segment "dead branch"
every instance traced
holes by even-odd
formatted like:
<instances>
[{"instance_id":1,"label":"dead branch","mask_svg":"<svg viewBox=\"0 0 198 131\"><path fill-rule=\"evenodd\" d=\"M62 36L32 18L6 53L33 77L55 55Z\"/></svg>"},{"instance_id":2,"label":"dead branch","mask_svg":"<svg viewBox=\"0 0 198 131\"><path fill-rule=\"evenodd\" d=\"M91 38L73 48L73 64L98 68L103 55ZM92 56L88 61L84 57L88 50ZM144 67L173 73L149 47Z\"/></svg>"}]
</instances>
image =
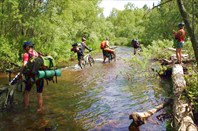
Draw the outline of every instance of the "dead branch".
<instances>
[{"instance_id":1,"label":"dead branch","mask_svg":"<svg viewBox=\"0 0 198 131\"><path fill-rule=\"evenodd\" d=\"M172 103L172 99L167 99L169 100L157 106L156 107L145 112L133 112L133 113L129 115L129 119L133 119L133 122L136 127L138 127L142 125L143 124L145 124L147 119L155 113L162 109L171 103Z\"/></svg>"}]
</instances>

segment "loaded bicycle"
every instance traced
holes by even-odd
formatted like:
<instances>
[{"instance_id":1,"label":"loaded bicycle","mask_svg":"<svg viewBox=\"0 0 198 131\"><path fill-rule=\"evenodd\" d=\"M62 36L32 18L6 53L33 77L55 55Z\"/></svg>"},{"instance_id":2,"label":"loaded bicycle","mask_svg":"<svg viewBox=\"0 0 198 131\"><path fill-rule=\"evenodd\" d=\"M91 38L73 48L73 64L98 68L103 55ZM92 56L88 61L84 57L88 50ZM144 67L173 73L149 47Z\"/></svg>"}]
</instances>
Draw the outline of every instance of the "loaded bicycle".
<instances>
[{"instance_id":1,"label":"loaded bicycle","mask_svg":"<svg viewBox=\"0 0 198 131\"><path fill-rule=\"evenodd\" d=\"M5 110L9 108L13 105L14 99L14 95L16 91L17 90L22 92L23 84L25 81L24 82L23 78L20 74L20 72L16 74L14 78L12 80L12 75L13 71L12 69L8 69L7 68L6 73L8 73L9 79L8 85L2 88L0 88L0 110ZM20 66L13 63L10 64L13 65L19 69L20 71Z\"/></svg>"},{"instance_id":2,"label":"loaded bicycle","mask_svg":"<svg viewBox=\"0 0 198 131\"><path fill-rule=\"evenodd\" d=\"M81 59L79 61L79 66L82 68L80 69L84 68L88 63L90 66L93 66L94 62L95 62L93 57L91 55L92 50L90 51L83 57L81 57Z\"/></svg>"},{"instance_id":3,"label":"loaded bicycle","mask_svg":"<svg viewBox=\"0 0 198 131\"><path fill-rule=\"evenodd\" d=\"M105 55L108 59L109 64L114 58L115 61L116 57L116 56L111 53L107 51L106 50ZM115 45L114 47L110 47L109 49L115 50L117 47Z\"/></svg>"}]
</instances>

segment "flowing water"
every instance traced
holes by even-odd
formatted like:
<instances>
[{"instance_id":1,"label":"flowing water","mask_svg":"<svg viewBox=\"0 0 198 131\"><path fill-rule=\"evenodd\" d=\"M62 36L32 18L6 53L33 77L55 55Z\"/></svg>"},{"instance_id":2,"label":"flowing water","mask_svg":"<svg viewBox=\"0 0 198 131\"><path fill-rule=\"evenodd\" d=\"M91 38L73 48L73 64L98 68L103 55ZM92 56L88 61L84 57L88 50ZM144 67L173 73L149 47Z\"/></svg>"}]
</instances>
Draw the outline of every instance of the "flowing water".
<instances>
[{"instance_id":1,"label":"flowing water","mask_svg":"<svg viewBox=\"0 0 198 131\"><path fill-rule=\"evenodd\" d=\"M132 74L129 72L136 70L136 67L130 67L128 60L131 57L137 57L132 55L133 53L132 48L122 47L116 48L117 54L117 61L103 64L98 58L93 67L89 67L89 66L82 70L77 67L74 62L72 66L63 69L62 76L58 78L58 82L57 84L50 82L45 87L43 95L44 99L44 109L42 114L36 113L37 107L35 89L32 89L30 98L31 108L24 110L22 104L22 93L17 94L14 107L8 111L0 113L0 131L45 131L43 130L52 131L118 131L128 131L128 127L133 120L129 120L129 114L133 112L139 112L146 111L162 103L164 99L168 96L171 88L171 85L169 81L150 77L151 78L141 77L134 77L140 74ZM147 123L138 128L142 131L166 131L166 121L157 121L156 116L166 111L163 108L162 110L152 116ZM4 75L1 75L1 83L7 79ZM102 56L95 56L98 57L102 58Z\"/></svg>"}]
</instances>

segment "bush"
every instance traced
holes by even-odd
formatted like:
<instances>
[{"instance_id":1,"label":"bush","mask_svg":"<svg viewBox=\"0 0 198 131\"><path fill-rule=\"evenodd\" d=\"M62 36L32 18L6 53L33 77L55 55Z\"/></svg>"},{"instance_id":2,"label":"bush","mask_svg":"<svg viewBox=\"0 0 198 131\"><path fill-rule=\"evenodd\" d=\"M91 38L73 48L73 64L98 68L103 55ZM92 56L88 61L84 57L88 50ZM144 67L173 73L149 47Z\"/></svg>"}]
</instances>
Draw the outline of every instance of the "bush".
<instances>
[{"instance_id":1,"label":"bush","mask_svg":"<svg viewBox=\"0 0 198 131\"><path fill-rule=\"evenodd\" d=\"M0 41L0 48L1 46L0 51L0 61L1 59L0 70L1 70L8 67L11 61L12 62L16 62L18 55L17 51L14 50L14 47L13 49L9 41L9 40L2 37L0 39L1 43Z\"/></svg>"}]
</instances>

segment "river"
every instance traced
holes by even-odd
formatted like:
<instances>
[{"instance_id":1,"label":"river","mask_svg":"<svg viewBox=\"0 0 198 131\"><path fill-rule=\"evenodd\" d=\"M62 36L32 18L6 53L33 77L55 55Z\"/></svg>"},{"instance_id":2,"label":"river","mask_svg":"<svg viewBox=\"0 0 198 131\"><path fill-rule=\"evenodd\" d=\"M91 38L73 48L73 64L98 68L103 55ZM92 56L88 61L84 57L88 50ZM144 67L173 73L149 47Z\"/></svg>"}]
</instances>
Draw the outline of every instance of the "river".
<instances>
[{"instance_id":1,"label":"river","mask_svg":"<svg viewBox=\"0 0 198 131\"><path fill-rule=\"evenodd\" d=\"M37 106L37 101L35 93L35 89L32 89L30 99L31 107L28 109L23 109L22 100L22 93L18 93L14 96L16 97L14 107L8 111L0 113L0 131L45 131L43 130L58 131L128 131L128 128L132 121L133 120L129 120L129 114L133 112L139 112L146 111L162 103L165 98L169 95L171 88L171 82L165 79L158 79L154 77L135 77L134 76L140 74L131 74L130 72L138 69L138 68L131 66L128 60L132 57L134 57L132 48L126 47L119 47L116 49L117 61L103 64L101 60L102 56L97 54L96 61L93 67L88 66L82 70L76 67L75 63L64 69L63 67L62 76L58 78L58 83L49 82L49 84L45 86L43 95L44 99L44 108L42 114L36 114ZM156 116L167 111L163 109L154 115L153 115L147 123L139 127L139 131L166 131L166 121L158 121ZM1 75L1 82L8 80L5 75Z\"/></svg>"}]
</instances>

